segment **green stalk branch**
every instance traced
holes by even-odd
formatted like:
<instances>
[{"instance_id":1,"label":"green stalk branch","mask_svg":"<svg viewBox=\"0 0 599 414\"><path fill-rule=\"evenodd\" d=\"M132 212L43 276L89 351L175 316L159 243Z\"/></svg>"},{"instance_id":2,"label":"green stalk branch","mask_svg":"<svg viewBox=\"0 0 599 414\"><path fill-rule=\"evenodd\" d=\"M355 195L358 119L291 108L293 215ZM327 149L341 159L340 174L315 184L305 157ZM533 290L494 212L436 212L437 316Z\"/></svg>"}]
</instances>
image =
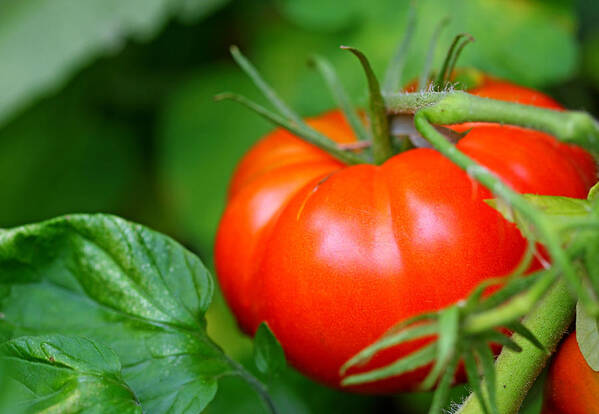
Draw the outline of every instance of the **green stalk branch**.
<instances>
[{"instance_id":1,"label":"green stalk branch","mask_svg":"<svg viewBox=\"0 0 599 414\"><path fill-rule=\"evenodd\" d=\"M408 113L413 114L426 108L426 119L433 124L443 125L467 122L492 122L520 126L546 132L565 142L576 144L594 152L599 153L599 124L587 113L579 111L559 111L532 106L480 97L461 91L450 92L404 93L385 95L385 101L388 112L397 114Z\"/></svg>"},{"instance_id":2,"label":"green stalk branch","mask_svg":"<svg viewBox=\"0 0 599 414\"><path fill-rule=\"evenodd\" d=\"M543 351L520 335L515 334L511 337L522 348L522 352L515 352L504 347L495 364L496 372L496 399L500 414L516 414L530 388L545 365L551 353L553 353L564 333L574 318L576 301L570 293L564 280L560 279L548 293L535 309L523 320L523 324L532 332L547 350ZM456 414L479 414L483 412L480 402L476 396L471 395L465 402Z\"/></svg>"}]
</instances>

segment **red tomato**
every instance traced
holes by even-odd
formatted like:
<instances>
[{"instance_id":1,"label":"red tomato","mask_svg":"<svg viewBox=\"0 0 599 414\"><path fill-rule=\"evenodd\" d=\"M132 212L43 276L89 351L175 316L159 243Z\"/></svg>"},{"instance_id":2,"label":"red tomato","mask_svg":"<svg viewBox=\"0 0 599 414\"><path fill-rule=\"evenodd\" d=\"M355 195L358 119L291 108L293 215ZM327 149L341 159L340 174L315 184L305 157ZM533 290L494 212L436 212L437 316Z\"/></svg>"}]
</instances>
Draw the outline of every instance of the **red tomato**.
<instances>
[{"instance_id":1,"label":"red tomato","mask_svg":"<svg viewBox=\"0 0 599 414\"><path fill-rule=\"evenodd\" d=\"M395 323L421 312L438 310L463 298L484 279L509 273L521 258L526 244L518 230L484 202L491 194L438 152L430 149L413 149L392 157L381 166L367 165L345 166L320 150L279 129L266 136L251 149L238 166L231 184L229 202L219 227L215 249L217 273L225 296L243 329L251 335L261 321L267 321L281 343L290 362L308 376L332 386L339 386L339 368L346 360L377 339ZM488 124L477 126L457 144L458 148L494 171L519 192L585 197L596 176L594 160L587 153L564 144L545 134L518 128ZM354 135L340 113L335 110L308 122L339 143L354 140ZM355 388L363 392L391 392L410 389L427 373L425 368L395 378ZM350 373L373 369L410 352L423 344L420 340L380 354L365 366Z\"/></svg>"},{"instance_id":2,"label":"red tomato","mask_svg":"<svg viewBox=\"0 0 599 414\"><path fill-rule=\"evenodd\" d=\"M599 414L599 373L592 370L585 361L577 343L575 333L571 333L561 346L552 362L546 386L543 414Z\"/></svg>"}]
</instances>

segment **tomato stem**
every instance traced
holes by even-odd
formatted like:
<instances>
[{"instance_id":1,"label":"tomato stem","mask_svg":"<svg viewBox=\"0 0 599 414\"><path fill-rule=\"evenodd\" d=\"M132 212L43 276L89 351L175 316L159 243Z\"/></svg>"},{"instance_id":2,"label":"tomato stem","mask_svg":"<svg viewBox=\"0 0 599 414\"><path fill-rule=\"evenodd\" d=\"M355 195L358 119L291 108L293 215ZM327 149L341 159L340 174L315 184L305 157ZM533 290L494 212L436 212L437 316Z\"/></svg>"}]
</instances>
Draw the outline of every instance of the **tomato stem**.
<instances>
[{"instance_id":1,"label":"tomato stem","mask_svg":"<svg viewBox=\"0 0 599 414\"><path fill-rule=\"evenodd\" d=\"M522 352L515 352L504 347L495 364L496 372L496 399L500 414L516 414L534 381L541 372L549 357L555 350L561 338L574 318L576 300L570 293L566 281L561 277L535 309L523 320L523 324L528 328L545 347L546 351L542 351L522 336L515 333L512 337L517 344L522 348ZM455 414L478 414L482 412L482 407L478 398L473 393Z\"/></svg>"},{"instance_id":2,"label":"tomato stem","mask_svg":"<svg viewBox=\"0 0 599 414\"><path fill-rule=\"evenodd\" d=\"M246 73L268 101L278 110L279 114L269 110L241 95L230 93L223 93L216 96L216 100L230 99L240 103L253 110L266 119L282 127L299 136L308 142L327 152L334 157L348 164L357 164L367 162L367 158L341 148L332 140L310 126L278 96L276 92L265 80L254 66L241 52L236 46L231 46L230 51L232 56L245 73ZM381 96L382 113L386 116Z\"/></svg>"},{"instance_id":3,"label":"tomato stem","mask_svg":"<svg viewBox=\"0 0 599 414\"><path fill-rule=\"evenodd\" d=\"M370 135L366 129L358 113L352 104L350 99L339 79L333 65L323 57L314 54L310 61L317 69L320 72L336 102L355 133L357 137L360 141L370 141Z\"/></svg>"},{"instance_id":4,"label":"tomato stem","mask_svg":"<svg viewBox=\"0 0 599 414\"><path fill-rule=\"evenodd\" d=\"M358 154L354 153L352 148L346 149L327 137L303 122L299 124L291 120L289 120L271 111L241 95L230 93L222 93L215 96L215 100L233 100L247 107L274 124L284 128L308 142L325 151L337 159L349 165L366 163L367 159Z\"/></svg>"},{"instance_id":5,"label":"tomato stem","mask_svg":"<svg viewBox=\"0 0 599 414\"><path fill-rule=\"evenodd\" d=\"M389 121L386 110L385 103L380 88L379 83L374 73L366 56L360 51L354 48L346 46L341 46L341 48L352 52L359 60L363 68L367 78L369 91L370 109L370 117L372 136L372 153L375 164L381 164L389 158L394 155L390 134Z\"/></svg>"},{"instance_id":6,"label":"tomato stem","mask_svg":"<svg viewBox=\"0 0 599 414\"><path fill-rule=\"evenodd\" d=\"M405 93L389 94L385 96L387 110L393 114L415 113L426 108L426 119L433 124L443 125L467 122L490 122L520 126L546 132L565 142L579 145L596 154L599 153L599 124L588 113L580 111L559 111L527 105L475 96L462 91L453 91L449 92Z\"/></svg>"}]
</instances>

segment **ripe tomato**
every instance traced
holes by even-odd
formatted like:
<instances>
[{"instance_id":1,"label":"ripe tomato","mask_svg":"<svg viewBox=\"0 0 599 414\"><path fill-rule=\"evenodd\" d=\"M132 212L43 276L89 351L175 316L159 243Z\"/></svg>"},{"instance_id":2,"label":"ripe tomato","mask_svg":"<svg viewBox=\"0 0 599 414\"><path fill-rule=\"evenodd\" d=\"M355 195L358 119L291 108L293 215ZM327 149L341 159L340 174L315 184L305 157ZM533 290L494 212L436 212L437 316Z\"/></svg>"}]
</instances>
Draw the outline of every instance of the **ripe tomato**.
<instances>
[{"instance_id":1,"label":"ripe tomato","mask_svg":"<svg viewBox=\"0 0 599 414\"><path fill-rule=\"evenodd\" d=\"M518 230L484 202L491 194L439 153L431 149L413 149L394 156L380 166L366 165L347 166L279 128L258 142L241 161L232 179L228 204L219 227L215 250L216 267L223 292L242 328L251 335L261 321L267 321L281 343L290 362L308 376L332 386L339 386L339 368L345 361L378 338L395 323L421 312L436 310L462 299L485 278L506 274L515 267L527 245ZM520 128L478 123L456 146L495 172L518 192L585 197L596 176L594 160L586 152L564 144L545 134ZM308 121L312 126L339 142L353 141L355 137L341 114L334 111ZM365 392L388 392L410 389L427 373L425 368L395 378L355 388ZM422 345L422 341L409 343L378 355L368 364L349 373L372 369L410 352ZM514 86L521 95L489 93L502 99L543 94ZM484 85L474 92L483 95ZM542 103L553 102L544 96Z\"/></svg>"},{"instance_id":2,"label":"ripe tomato","mask_svg":"<svg viewBox=\"0 0 599 414\"><path fill-rule=\"evenodd\" d=\"M543 414L594 414L599 413L599 373L592 370L585 361L577 343L575 333L571 333L560 347L551 365L546 386Z\"/></svg>"}]
</instances>

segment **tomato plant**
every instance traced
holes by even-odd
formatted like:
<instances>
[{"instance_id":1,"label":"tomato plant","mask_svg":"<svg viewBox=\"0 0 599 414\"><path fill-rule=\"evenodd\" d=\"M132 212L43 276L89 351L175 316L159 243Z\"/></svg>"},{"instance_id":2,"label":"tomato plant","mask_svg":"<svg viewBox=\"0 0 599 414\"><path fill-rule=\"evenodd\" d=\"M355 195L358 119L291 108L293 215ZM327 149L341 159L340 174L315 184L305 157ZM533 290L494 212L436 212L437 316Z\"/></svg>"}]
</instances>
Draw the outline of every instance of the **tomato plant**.
<instances>
[{"instance_id":1,"label":"tomato plant","mask_svg":"<svg viewBox=\"0 0 599 414\"><path fill-rule=\"evenodd\" d=\"M310 0L250 2L158 0L138 13L130 4L89 0L62 13L61 2L0 2L0 46L0 118L0 171L3 199L0 209L0 413L72 412L141 413L367 413L539 414L545 381L535 381L576 319L577 345L591 370L599 370L599 183L586 192L596 176L596 166L583 147L599 161L599 121L581 110L566 111L556 101L597 113L598 81L585 75L597 68L596 7L568 2L503 1L347 2L323 5ZM594 387L594 375L572 358L557 368L561 353L552 372L546 410L576 409L593 399L581 392ZM227 190L229 207L219 237L218 265L228 299L252 339L240 336L220 295L211 306L215 280L196 255L210 257ZM227 183L242 152L268 130L258 117L232 105L214 103L214 94L243 103L281 128L263 139L241 162L229 189ZM364 45L372 59L352 46L340 47L357 57L365 72L369 100L357 111L350 96L361 97L362 81L334 47L341 43ZM233 57L267 99L254 101L252 86L223 56L228 42L242 43L256 61L259 71L233 46ZM454 70L461 51L470 43L466 60L486 71L526 85L550 86L560 100L470 68ZM406 389L435 390L385 397L361 395ZM139 220L143 225L105 214L60 214L108 211ZM373 75L385 56L392 56L383 79ZM297 368L331 387L319 384L286 365L285 351ZM339 109L305 121L300 113L320 113L333 106ZM438 62L437 44L449 46L444 62ZM184 242L184 246L144 225L164 230ZM307 73L318 70L325 82ZM389 47L402 35L392 55ZM266 79L284 94L282 100ZM565 194L586 199L538 194ZM465 379L470 385L450 388ZM402 89L405 79L418 79Z\"/></svg>"},{"instance_id":2,"label":"tomato plant","mask_svg":"<svg viewBox=\"0 0 599 414\"><path fill-rule=\"evenodd\" d=\"M572 332L561 345L550 366L546 387L543 414L590 414L599 412L599 373L592 370L585 360L578 346L576 335Z\"/></svg>"},{"instance_id":3,"label":"tomato plant","mask_svg":"<svg viewBox=\"0 0 599 414\"><path fill-rule=\"evenodd\" d=\"M281 343L290 362L306 375L333 386L339 386L341 365L399 321L423 312L438 310L461 299L486 278L508 274L519 262L527 245L519 230L483 201L492 197L490 193L434 149L415 148L393 156L380 166L364 164L348 166L283 130L276 130L257 143L240 162L231 183L228 204L220 224L215 247L216 268L221 287L242 328L251 335L262 320L267 322ZM597 175L593 158L581 149L561 143L546 134L517 127L488 124L470 124L469 131L455 147L494 172L517 192L584 198ZM501 81L488 79L472 92L481 96L538 105L554 109L560 107L544 94ZM341 144L355 140L347 122L337 110L307 121L315 128ZM397 377L355 388L360 391L387 392L414 388L428 370L422 368ZM421 347L422 339L377 355L370 363L353 371L372 369Z\"/></svg>"}]
</instances>

